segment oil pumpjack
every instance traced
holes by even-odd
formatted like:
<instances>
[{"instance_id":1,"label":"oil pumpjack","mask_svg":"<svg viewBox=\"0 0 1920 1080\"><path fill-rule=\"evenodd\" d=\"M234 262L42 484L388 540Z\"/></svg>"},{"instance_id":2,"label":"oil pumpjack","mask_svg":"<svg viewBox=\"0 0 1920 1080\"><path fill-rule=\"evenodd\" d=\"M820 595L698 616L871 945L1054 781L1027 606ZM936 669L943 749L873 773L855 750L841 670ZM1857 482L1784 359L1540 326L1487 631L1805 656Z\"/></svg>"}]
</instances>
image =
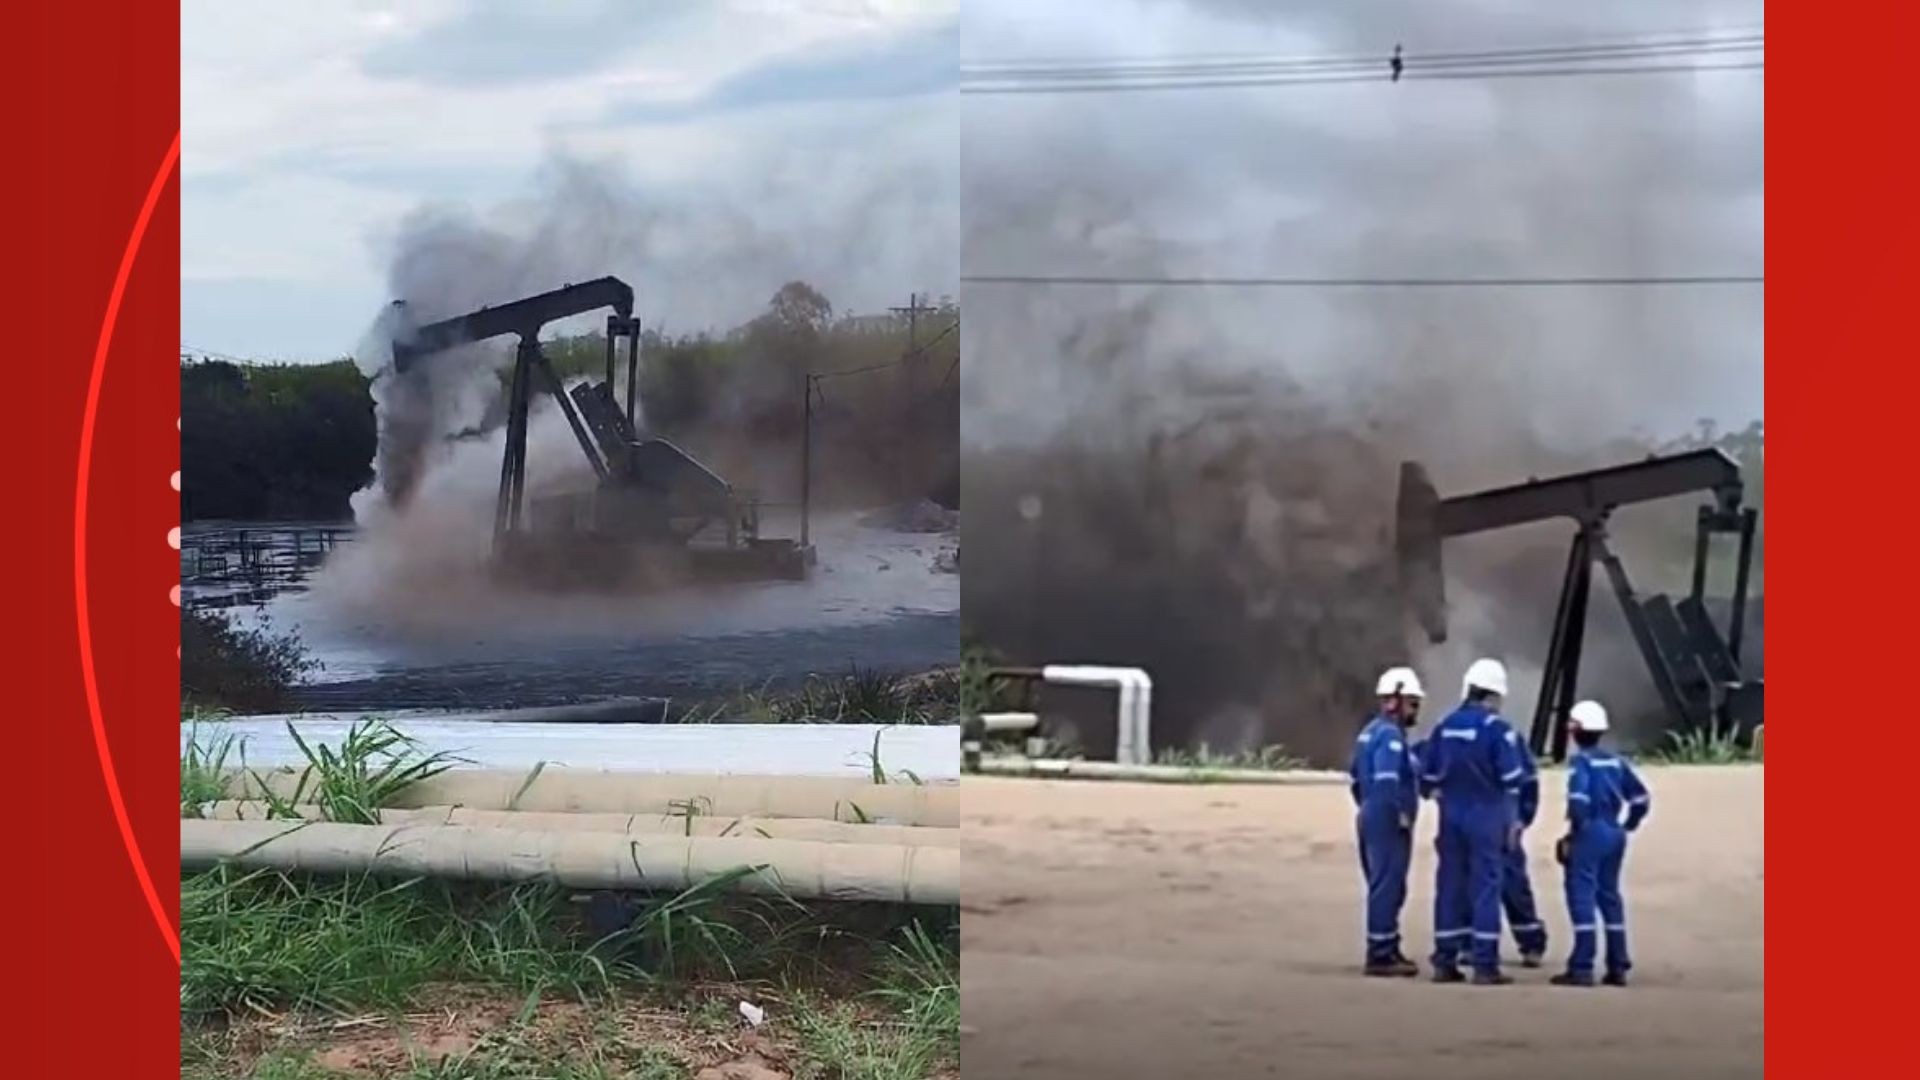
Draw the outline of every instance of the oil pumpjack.
<instances>
[{"instance_id":1,"label":"oil pumpjack","mask_svg":"<svg viewBox=\"0 0 1920 1080\"><path fill-rule=\"evenodd\" d=\"M1575 527L1529 737L1533 752L1564 760L1568 735L1564 718L1574 702L1595 562L1603 568L1674 731L1719 730L1745 740L1763 720L1763 679L1748 675L1741 658L1758 510L1744 505L1740 465L1721 449L1650 456L1643 461L1445 498L1439 496L1424 467L1412 461L1401 465L1396 542L1403 593L1415 618L1436 644L1447 637L1447 614L1441 547L1445 539L1551 519L1569 519ZM1636 593L1621 560L1608 543L1608 519L1619 506L1703 492L1711 500L1698 508L1691 593L1680 599ZM1712 538L1729 534L1738 538L1733 589L1725 634L1714 624L1706 594Z\"/></svg>"},{"instance_id":2,"label":"oil pumpjack","mask_svg":"<svg viewBox=\"0 0 1920 1080\"><path fill-rule=\"evenodd\" d=\"M391 342L394 371L400 376L450 350L510 334L518 338L508 390L506 434L493 527L495 565L511 577L549 585L597 584L641 570L676 579L802 579L815 559L805 539L808 508L803 494L801 540L761 536L759 503L667 439L640 430L637 398L640 321L633 316L634 292L628 284L611 275L419 326L409 324L404 303L396 302L398 329ZM536 386L554 397L597 481L590 489L529 498L526 489L527 419ZM605 324L605 380L585 382L568 391L542 350L538 336L546 325L604 308L613 309ZM626 374L624 411L615 396L615 370L623 342ZM801 489L810 487L803 448Z\"/></svg>"}]
</instances>

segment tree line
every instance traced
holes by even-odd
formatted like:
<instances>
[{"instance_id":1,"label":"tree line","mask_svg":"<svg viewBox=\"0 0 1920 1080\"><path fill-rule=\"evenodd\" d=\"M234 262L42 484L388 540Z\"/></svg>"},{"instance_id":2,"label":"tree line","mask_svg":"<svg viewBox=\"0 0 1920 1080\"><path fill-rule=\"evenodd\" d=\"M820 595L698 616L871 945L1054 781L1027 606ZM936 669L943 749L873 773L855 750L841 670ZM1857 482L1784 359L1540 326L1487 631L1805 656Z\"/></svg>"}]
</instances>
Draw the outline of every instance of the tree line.
<instances>
[{"instance_id":1,"label":"tree line","mask_svg":"<svg viewBox=\"0 0 1920 1080\"><path fill-rule=\"evenodd\" d=\"M947 299L916 314L843 315L814 287L795 281L779 289L759 316L728 332L674 335L650 328L642 333L639 390L648 428L681 443L731 479L744 479L770 497L795 497L799 440L812 401L816 497L861 502L929 497L957 507L959 419L959 310ZM369 379L348 359L322 364L268 364L182 356L182 511L184 520L345 520L351 516L350 496L371 481L378 432ZM564 378L604 376L604 337L592 332L542 343L547 356ZM483 433L503 424L507 366L501 365L499 398L480 425ZM767 449L794 454L792 468L771 469L764 464Z\"/></svg>"}]
</instances>

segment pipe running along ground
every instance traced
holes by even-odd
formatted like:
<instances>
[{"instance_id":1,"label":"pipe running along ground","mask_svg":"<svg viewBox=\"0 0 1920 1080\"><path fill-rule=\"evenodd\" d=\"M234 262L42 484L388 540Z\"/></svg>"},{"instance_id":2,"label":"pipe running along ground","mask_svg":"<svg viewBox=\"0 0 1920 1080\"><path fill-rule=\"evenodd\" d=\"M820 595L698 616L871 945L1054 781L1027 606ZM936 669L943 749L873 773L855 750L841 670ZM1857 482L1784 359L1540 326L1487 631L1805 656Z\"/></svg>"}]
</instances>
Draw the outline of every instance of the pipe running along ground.
<instances>
[{"instance_id":1,"label":"pipe running along ground","mask_svg":"<svg viewBox=\"0 0 1920 1080\"><path fill-rule=\"evenodd\" d=\"M958 828L860 824L796 818L725 817L708 814L639 814L480 810L449 805L406 809L385 809L377 812L382 825L454 825L546 831L581 831L645 836L722 837L935 847L959 847L960 835ZM259 801L222 800L201 808L202 819L225 821L269 821L270 804ZM307 820L325 820L319 807L308 804L296 808Z\"/></svg>"},{"instance_id":2,"label":"pipe running along ground","mask_svg":"<svg viewBox=\"0 0 1920 1080\"><path fill-rule=\"evenodd\" d=\"M1221 783L1310 786L1347 784L1350 780L1344 772L1297 770L1280 771L1171 765L1124 765L1116 762L1008 757L982 758L978 764L979 774L1000 776L1166 783Z\"/></svg>"},{"instance_id":3,"label":"pipe running along ground","mask_svg":"<svg viewBox=\"0 0 1920 1080\"><path fill-rule=\"evenodd\" d=\"M181 820L181 866L184 871L204 871L226 863L244 868L323 874L382 873L400 876L511 882L546 881L573 888L673 892L746 868L755 869L734 884L739 891L804 899L955 905L960 896L960 853L957 849L877 844L841 844L790 840L647 837L573 830L537 830L449 825L358 825L323 822Z\"/></svg>"},{"instance_id":4,"label":"pipe running along ground","mask_svg":"<svg viewBox=\"0 0 1920 1080\"><path fill-rule=\"evenodd\" d=\"M451 805L480 810L677 815L692 806L697 814L728 818L784 818L910 826L959 827L959 783L877 783L860 779L735 775L645 774L550 768L537 770L453 770L409 786L386 804L398 810ZM317 778L302 779L310 770L289 768L269 770L226 770L225 797L254 800L269 792L279 798L312 802Z\"/></svg>"}]
</instances>

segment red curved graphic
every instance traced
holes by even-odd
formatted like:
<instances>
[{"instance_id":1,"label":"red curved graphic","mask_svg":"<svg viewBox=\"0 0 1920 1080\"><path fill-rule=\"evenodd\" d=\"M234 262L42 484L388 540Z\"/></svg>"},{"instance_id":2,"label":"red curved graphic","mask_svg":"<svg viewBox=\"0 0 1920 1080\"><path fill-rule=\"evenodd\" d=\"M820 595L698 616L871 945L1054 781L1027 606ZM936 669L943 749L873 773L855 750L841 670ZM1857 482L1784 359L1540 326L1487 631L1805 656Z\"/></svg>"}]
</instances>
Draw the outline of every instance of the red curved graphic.
<instances>
[{"instance_id":1,"label":"red curved graphic","mask_svg":"<svg viewBox=\"0 0 1920 1080\"><path fill-rule=\"evenodd\" d=\"M95 748L122 842L149 907L177 964L181 951L178 934L158 894L132 828L106 736L94 664L89 613L86 552L90 472L99 398L108 351L132 267L167 181L179 161L181 135L177 132L153 179L124 248L103 317L94 354L80 432L74 511L74 586L80 659Z\"/></svg>"}]
</instances>

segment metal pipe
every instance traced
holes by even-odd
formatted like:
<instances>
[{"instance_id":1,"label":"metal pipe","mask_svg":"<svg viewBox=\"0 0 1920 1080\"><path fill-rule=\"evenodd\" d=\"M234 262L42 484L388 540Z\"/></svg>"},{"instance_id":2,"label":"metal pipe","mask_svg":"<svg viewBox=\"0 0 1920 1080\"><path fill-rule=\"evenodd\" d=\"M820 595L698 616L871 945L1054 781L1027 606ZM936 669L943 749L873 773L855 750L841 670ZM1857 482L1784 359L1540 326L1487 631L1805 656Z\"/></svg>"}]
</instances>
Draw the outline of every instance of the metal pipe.
<instances>
[{"instance_id":1,"label":"metal pipe","mask_svg":"<svg viewBox=\"0 0 1920 1080\"><path fill-rule=\"evenodd\" d=\"M1149 725L1151 701L1151 679L1143 669L1090 665L1047 665L1041 669L1041 678L1048 683L1113 689L1118 692L1116 761L1121 764L1148 764L1151 758Z\"/></svg>"},{"instance_id":2,"label":"metal pipe","mask_svg":"<svg viewBox=\"0 0 1920 1080\"><path fill-rule=\"evenodd\" d=\"M799 898L952 905L960 900L960 853L957 849L732 838L635 838L624 834L436 825L359 825L319 822L181 820L181 867L186 871L207 870L223 863L254 869L330 874L382 872L411 877L498 881L548 881L574 888L677 892L714 878L751 868L734 886L741 891Z\"/></svg>"},{"instance_id":3,"label":"metal pipe","mask_svg":"<svg viewBox=\"0 0 1920 1080\"><path fill-rule=\"evenodd\" d=\"M494 525L495 546L510 527L510 511L514 498L515 454L513 434L524 383L528 376L525 356L518 356L509 380L508 397L508 426L507 441L502 458Z\"/></svg>"},{"instance_id":4,"label":"metal pipe","mask_svg":"<svg viewBox=\"0 0 1920 1080\"><path fill-rule=\"evenodd\" d=\"M627 320L628 345L626 399L626 410L630 427L637 437L643 434L640 430L637 412L637 379L640 324L638 318Z\"/></svg>"},{"instance_id":5,"label":"metal pipe","mask_svg":"<svg viewBox=\"0 0 1920 1080\"><path fill-rule=\"evenodd\" d=\"M695 813L639 814L477 810L469 807L437 806L406 809L384 809L377 812L382 825L454 825L483 828L614 833L630 835L792 840L831 843L888 844L925 847L958 847L961 835L957 828L861 824L794 818L729 817L712 814L694 806ZM220 800L200 807L202 819L224 821L272 821L270 803L250 800ZM295 808L302 820L324 820L321 808L308 804Z\"/></svg>"},{"instance_id":6,"label":"metal pipe","mask_svg":"<svg viewBox=\"0 0 1920 1080\"><path fill-rule=\"evenodd\" d=\"M553 369L536 344L533 351L535 364L549 392L559 406L583 453L587 458L597 477L604 482L609 474L609 469L585 424L577 413L560 377Z\"/></svg>"},{"instance_id":7,"label":"metal pipe","mask_svg":"<svg viewBox=\"0 0 1920 1080\"><path fill-rule=\"evenodd\" d=\"M671 814L690 804L710 814L731 817L802 818L845 822L930 826L959 825L959 787L957 783L875 784L869 780L814 777L676 774L656 775L563 768L528 770L457 769L408 786L386 805L401 809L448 805L491 810ZM299 795L301 802L313 802L313 784L305 769L227 770L225 797L256 799L269 792L282 799Z\"/></svg>"},{"instance_id":8,"label":"metal pipe","mask_svg":"<svg viewBox=\"0 0 1920 1080\"><path fill-rule=\"evenodd\" d=\"M1748 507L1741 515L1738 560L1736 566L1736 576L1728 638L1728 649L1734 664L1739 665L1744 631L1744 621L1749 589L1753 547L1757 526L1758 511Z\"/></svg>"},{"instance_id":9,"label":"metal pipe","mask_svg":"<svg viewBox=\"0 0 1920 1080\"><path fill-rule=\"evenodd\" d=\"M1204 782L1311 786L1348 784L1350 780L1346 773L1315 770L1279 771L1142 764L1129 765L1116 762L1052 759L989 757L980 759L977 772L986 775L1065 779L1085 779L1133 782L1192 783Z\"/></svg>"},{"instance_id":10,"label":"metal pipe","mask_svg":"<svg viewBox=\"0 0 1920 1080\"><path fill-rule=\"evenodd\" d=\"M621 321L618 315L608 315L604 343L604 362L606 384L610 393L615 388L615 369L616 337Z\"/></svg>"},{"instance_id":11,"label":"metal pipe","mask_svg":"<svg viewBox=\"0 0 1920 1080\"><path fill-rule=\"evenodd\" d=\"M804 550L809 544L812 436L811 438L812 406L815 377L809 372L803 379L803 424L801 466L800 531L799 544Z\"/></svg>"},{"instance_id":12,"label":"metal pipe","mask_svg":"<svg viewBox=\"0 0 1920 1080\"><path fill-rule=\"evenodd\" d=\"M1680 694L1674 672L1654 637L1641 602L1636 596L1621 562L1597 528L1590 533L1589 543L1609 577L1631 635L1648 668L1660 697L1672 716L1678 717L1687 723L1697 723L1703 719L1689 712L1686 701Z\"/></svg>"},{"instance_id":13,"label":"metal pipe","mask_svg":"<svg viewBox=\"0 0 1920 1080\"><path fill-rule=\"evenodd\" d=\"M1697 601L1703 601L1705 596L1707 572L1707 566L1711 550L1712 525L1714 514L1713 507L1702 506L1698 509L1696 531L1694 561L1692 571L1691 596Z\"/></svg>"},{"instance_id":14,"label":"metal pipe","mask_svg":"<svg viewBox=\"0 0 1920 1080\"><path fill-rule=\"evenodd\" d=\"M983 731L988 733L1032 730L1039 725L1039 717L1032 713L983 713L978 716Z\"/></svg>"}]
</instances>

